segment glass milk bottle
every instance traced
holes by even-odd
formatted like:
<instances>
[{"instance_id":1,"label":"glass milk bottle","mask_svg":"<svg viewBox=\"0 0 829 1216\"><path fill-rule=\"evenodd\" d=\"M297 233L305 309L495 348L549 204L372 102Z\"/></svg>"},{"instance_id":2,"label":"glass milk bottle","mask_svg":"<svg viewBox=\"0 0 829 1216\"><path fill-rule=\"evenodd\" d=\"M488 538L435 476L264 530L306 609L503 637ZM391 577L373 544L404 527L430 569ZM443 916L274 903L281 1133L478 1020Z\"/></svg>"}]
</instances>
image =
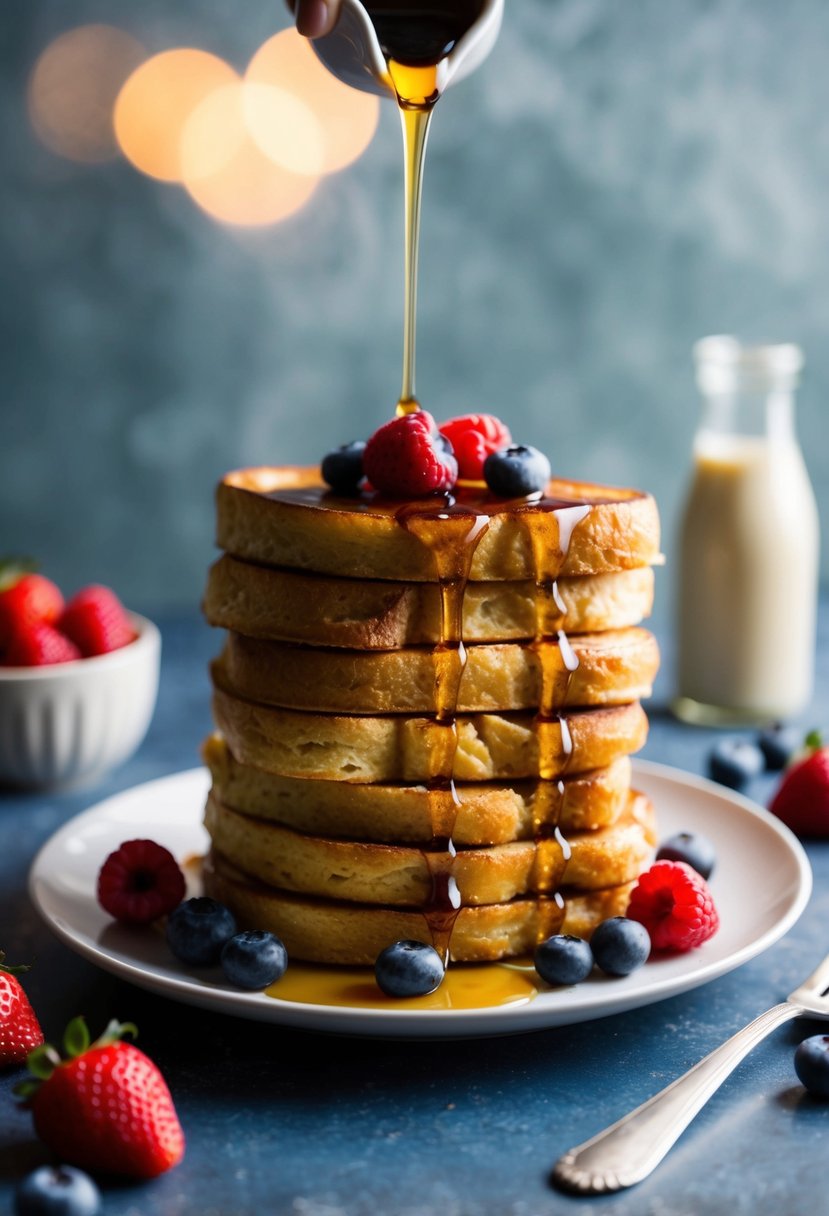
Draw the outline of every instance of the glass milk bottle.
<instances>
[{"instance_id":1,"label":"glass milk bottle","mask_svg":"<svg viewBox=\"0 0 829 1216\"><path fill-rule=\"evenodd\" d=\"M817 507L794 427L795 392L804 358L796 345L743 346L735 338L722 336L705 338L694 346L697 380L703 403L701 422L694 441L692 478L680 530L678 616L678 694L674 711L686 721L711 724L763 722L796 714L808 705L813 683L819 544Z\"/></svg>"}]
</instances>

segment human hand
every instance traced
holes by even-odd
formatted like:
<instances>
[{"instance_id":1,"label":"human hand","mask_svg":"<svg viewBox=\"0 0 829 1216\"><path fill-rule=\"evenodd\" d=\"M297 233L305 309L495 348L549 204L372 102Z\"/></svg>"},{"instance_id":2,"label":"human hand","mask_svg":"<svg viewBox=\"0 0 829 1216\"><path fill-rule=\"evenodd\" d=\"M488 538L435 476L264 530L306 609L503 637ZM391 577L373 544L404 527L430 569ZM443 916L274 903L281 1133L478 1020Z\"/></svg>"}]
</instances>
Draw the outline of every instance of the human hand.
<instances>
[{"instance_id":1,"label":"human hand","mask_svg":"<svg viewBox=\"0 0 829 1216\"><path fill-rule=\"evenodd\" d=\"M306 37L315 38L328 33L332 30L338 19L342 0L287 0L289 8L296 13L296 23L298 32Z\"/></svg>"}]
</instances>

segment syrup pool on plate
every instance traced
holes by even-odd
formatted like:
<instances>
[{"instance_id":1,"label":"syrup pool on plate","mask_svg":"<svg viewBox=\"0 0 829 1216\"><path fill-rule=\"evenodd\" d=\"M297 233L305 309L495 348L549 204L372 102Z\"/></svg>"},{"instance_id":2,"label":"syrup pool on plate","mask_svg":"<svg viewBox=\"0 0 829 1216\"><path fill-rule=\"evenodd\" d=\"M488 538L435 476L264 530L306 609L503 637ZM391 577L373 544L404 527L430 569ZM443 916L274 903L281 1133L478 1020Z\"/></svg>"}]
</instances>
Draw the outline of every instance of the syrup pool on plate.
<instances>
[{"instance_id":1,"label":"syrup pool on plate","mask_svg":"<svg viewBox=\"0 0 829 1216\"><path fill-rule=\"evenodd\" d=\"M268 997L289 1002L353 1008L416 1011L489 1008L529 1003L544 986L529 961L507 963L458 964L449 968L439 988L429 995L405 999L387 997L377 985L373 970L368 968L325 967L312 964L290 963L285 975L265 992Z\"/></svg>"}]
</instances>

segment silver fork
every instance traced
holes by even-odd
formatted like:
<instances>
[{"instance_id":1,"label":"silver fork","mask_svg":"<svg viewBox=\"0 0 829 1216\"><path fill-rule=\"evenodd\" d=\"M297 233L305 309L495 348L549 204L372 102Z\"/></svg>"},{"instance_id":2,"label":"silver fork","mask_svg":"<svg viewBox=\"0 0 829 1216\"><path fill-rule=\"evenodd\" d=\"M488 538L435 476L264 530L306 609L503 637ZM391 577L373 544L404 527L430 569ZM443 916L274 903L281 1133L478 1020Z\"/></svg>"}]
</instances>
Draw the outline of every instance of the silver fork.
<instances>
[{"instance_id":1,"label":"silver fork","mask_svg":"<svg viewBox=\"0 0 829 1216\"><path fill-rule=\"evenodd\" d=\"M754 1020L671 1084L608 1128L564 1154L555 1165L551 1179L565 1190L586 1195L594 1195L621 1190L642 1181L653 1171L703 1106L752 1048L782 1023L803 1015L829 1019L829 959L829 955L788 998Z\"/></svg>"}]
</instances>

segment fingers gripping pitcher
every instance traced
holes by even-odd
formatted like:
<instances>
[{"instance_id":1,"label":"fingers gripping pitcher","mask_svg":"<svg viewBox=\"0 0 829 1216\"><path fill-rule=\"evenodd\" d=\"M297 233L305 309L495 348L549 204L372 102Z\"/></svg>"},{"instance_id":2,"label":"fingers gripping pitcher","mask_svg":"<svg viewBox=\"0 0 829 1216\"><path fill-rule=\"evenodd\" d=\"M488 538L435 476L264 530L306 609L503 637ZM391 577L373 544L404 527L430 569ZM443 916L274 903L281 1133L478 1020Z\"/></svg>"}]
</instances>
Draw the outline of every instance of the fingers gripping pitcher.
<instances>
[{"instance_id":1,"label":"fingers gripping pitcher","mask_svg":"<svg viewBox=\"0 0 829 1216\"><path fill-rule=\"evenodd\" d=\"M702 419L695 438L693 474L681 524L678 611L678 695L674 709L684 720L707 724L763 721L795 715L809 704L813 682L819 538L818 516L814 496L794 428L795 393L804 358L796 345L743 346L732 337L708 337L695 345L697 380L703 402Z\"/></svg>"}]
</instances>

